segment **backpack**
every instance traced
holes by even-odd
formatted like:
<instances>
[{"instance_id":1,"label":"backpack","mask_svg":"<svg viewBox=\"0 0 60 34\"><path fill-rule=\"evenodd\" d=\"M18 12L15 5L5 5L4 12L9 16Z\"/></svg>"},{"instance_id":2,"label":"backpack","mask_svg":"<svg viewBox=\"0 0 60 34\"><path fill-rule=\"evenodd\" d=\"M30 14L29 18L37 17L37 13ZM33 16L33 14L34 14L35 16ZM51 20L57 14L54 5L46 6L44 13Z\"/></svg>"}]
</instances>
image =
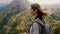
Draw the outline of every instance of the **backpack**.
<instances>
[{"instance_id":1,"label":"backpack","mask_svg":"<svg viewBox=\"0 0 60 34\"><path fill-rule=\"evenodd\" d=\"M43 27L42 28L41 33L38 34L52 34L51 31L51 29L50 24L44 23L46 24L42 24L37 21L33 22L39 24L39 26ZM27 32L28 34L30 29L30 27ZM31 27L33 24L33 23L29 26ZM49 24L49 28L48 26ZM44 20L44 22L45 22L45 21ZM40 29L39 30L40 32Z\"/></svg>"},{"instance_id":2,"label":"backpack","mask_svg":"<svg viewBox=\"0 0 60 34\"><path fill-rule=\"evenodd\" d=\"M42 27L41 33L38 34L52 34L51 31L51 29L50 24L46 23L44 22L46 21L42 21L46 24L42 24L36 21L34 22L37 23ZM39 29L39 31L40 31L40 30Z\"/></svg>"}]
</instances>

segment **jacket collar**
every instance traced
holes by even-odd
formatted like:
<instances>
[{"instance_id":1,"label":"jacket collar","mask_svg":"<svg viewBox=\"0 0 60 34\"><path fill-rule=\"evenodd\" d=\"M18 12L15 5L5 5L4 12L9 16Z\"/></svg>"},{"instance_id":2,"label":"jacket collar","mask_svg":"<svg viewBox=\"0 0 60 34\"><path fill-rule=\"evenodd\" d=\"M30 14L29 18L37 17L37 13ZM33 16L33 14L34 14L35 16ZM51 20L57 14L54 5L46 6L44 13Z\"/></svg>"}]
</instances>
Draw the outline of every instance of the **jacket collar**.
<instances>
[{"instance_id":1,"label":"jacket collar","mask_svg":"<svg viewBox=\"0 0 60 34\"><path fill-rule=\"evenodd\" d=\"M45 19L41 20L38 18L36 18L35 21L43 25L45 25L46 22Z\"/></svg>"}]
</instances>

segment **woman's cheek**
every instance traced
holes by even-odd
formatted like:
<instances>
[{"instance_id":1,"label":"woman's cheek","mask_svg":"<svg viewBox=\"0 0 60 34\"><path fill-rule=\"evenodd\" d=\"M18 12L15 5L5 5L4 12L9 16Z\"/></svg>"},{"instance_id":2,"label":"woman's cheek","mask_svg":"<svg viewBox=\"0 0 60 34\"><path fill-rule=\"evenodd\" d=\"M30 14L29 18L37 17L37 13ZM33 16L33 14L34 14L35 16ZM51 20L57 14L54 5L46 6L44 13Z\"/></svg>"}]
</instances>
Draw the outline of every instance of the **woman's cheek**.
<instances>
[{"instance_id":1,"label":"woman's cheek","mask_svg":"<svg viewBox=\"0 0 60 34\"><path fill-rule=\"evenodd\" d=\"M35 12L33 11L31 13L33 17L35 14Z\"/></svg>"}]
</instances>

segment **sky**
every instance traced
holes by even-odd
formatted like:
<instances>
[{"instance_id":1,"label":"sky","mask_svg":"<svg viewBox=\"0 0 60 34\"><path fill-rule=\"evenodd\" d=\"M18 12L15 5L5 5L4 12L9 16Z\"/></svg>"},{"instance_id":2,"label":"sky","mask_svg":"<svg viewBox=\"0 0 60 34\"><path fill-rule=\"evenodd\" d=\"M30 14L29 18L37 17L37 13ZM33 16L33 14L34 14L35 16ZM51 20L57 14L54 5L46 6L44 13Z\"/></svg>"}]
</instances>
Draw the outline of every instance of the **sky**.
<instances>
[{"instance_id":1,"label":"sky","mask_svg":"<svg viewBox=\"0 0 60 34\"><path fill-rule=\"evenodd\" d=\"M27 0L33 3L45 4L60 4L60 0Z\"/></svg>"},{"instance_id":2,"label":"sky","mask_svg":"<svg viewBox=\"0 0 60 34\"><path fill-rule=\"evenodd\" d=\"M30 1L31 3L35 3L44 4L60 4L60 0L27 0ZM10 3L14 0L0 0L0 4L5 3L9 4Z\"/></svg>"},{"instance_id":3,"label":"sky","mask_svg":"<svg viewBox=\"0 0 60 34\"><path fill-rule=\"evenodd\" d=\"M5 4L3 3L7 4L11 3L13 0L0 0L0 4Z\"/></svg>"}]
</instances>

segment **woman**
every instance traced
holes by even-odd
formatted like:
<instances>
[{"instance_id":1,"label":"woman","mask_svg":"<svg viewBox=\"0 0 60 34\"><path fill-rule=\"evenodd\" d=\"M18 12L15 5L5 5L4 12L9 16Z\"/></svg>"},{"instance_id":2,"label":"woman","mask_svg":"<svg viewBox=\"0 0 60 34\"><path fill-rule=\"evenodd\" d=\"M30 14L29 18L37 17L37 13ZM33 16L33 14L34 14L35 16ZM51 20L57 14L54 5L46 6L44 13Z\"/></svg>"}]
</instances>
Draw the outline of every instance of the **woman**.
<instances>
[{"instance_id":1,"label":"woman","mask_svg":"<svg viewBox=\"0 0 60 34\"><path fill-rule=\"evenodd\" d=\"M45 17L46 16L50 15L49 14L47 10L48 9L41 8L39 4L35 3L31 5L30 11L31 15L35 17L34 21L29 30L30 31L26 33L33 34L51 34L51 30L50 25L46 22Z\"/></svg>"}]
</instances>

